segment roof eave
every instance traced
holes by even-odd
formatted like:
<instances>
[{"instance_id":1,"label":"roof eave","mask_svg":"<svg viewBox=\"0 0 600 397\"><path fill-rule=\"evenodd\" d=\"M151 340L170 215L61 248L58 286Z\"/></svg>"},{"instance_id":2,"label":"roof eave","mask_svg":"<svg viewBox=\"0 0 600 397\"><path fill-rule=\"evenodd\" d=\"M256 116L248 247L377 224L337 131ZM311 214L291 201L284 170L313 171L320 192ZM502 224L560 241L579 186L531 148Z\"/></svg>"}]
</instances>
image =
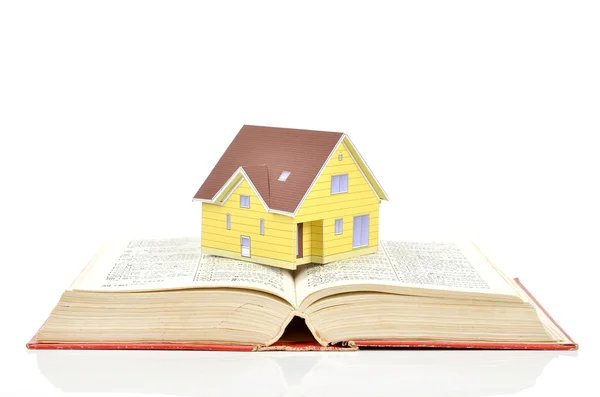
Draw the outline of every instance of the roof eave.
<instances>
[{"instance_id":1,"label":"roof eave","mask_svg":"<svg viewBox=\"0 0 600 397\"><path fill-rule=\"evenodd\" d=\"M242 176L242 178L246 180L253 191L267 212L270 213L293 217L295 214L288 212L269 208L263 198L254 185L252 181L244 170L243 167L239 167L232 175L228 180L211 199L193 198L192 201L203 202L219 205L223 205L227 200L230 196L230 194L226 195L222 202L217 202L217 200L236 179L236 178L240 173Z\"/></svg>"},{"instance_id":2,"label":"roof eave","mask_svg":"<svg viewBox=\"0 0 600 397\"><path fill-rule=\"evenodd\" d=\"M389 197L385 191L368 165L350 138L346 135L347 140L350 145L366 169L366 170L373 179L375 183L377 188L381 191L381 194L376 192L375 186L372 186L377 194L381 200L389 201ZM357 162L359 167L361 169L361 164ZM371 182L366 178L368 183L371 184ZM352 153L349 149L349 151L352 156ZM365 170L360 170L363 171Z\"/></svg>"},{"instance_id":3,"label":"roof eave","mask_svg":"<svg viewBox=\"0 0 600 397\"><path fill-rule=\"evenodd\" d=\"M207 202L211 203L214 202L210 199L206 199L198 198L194 197L193 199L192 197L192 202Z\"/></svg>"}]
</instances>

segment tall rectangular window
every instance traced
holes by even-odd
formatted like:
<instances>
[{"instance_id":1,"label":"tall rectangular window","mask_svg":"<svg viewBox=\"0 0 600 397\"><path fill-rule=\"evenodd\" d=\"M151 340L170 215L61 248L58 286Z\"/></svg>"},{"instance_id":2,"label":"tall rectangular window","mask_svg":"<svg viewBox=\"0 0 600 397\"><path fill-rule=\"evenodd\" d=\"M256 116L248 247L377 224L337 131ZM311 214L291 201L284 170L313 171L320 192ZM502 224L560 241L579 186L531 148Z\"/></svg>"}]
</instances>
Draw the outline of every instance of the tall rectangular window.
<instances>
[{"instance_id":1,"label":"tall rectangular window","mask_svg":"<svg viewBox=\"0 0 600 397\"><path fill-rule=\"evenodd\" d=\"M369 234L369 215L363 215L354 217L353 232L353 248L368 246Z\"/></svg>"},{"instance_id":2,"label":"tall rectangular window","mask_svg":"<svg viewBox=\"0 0 600 397\"><path fill-rule=\"evenodd\" d=\"M341 175L333 175L331 178L331 194L343 193L348 192L348 174L343 174Z\"/></svg>"},{"instance_id":3,"label":"tall rectangular window","mask_svg":"<svg viewBox=\"0 0 600 397\"><path fill-rule=\"evenodd\" d=\"M263 235L265 234L264 229L264 219L261 218L260 221L260 234Z\"/></svg>"},{"instance_id":4,"label":"tall rectangular window","mask_svg":"<svg viewBox=\"0 0 600 397\"><path fill-rule=\"evenodd\" d=\"M343 230L343 219L341 218L335 220L335 235L337 235L342 234Z\"/></svg>"},{"instance_id":5,"label":"tall rectangular window","mask_svg":"<svg viewBox=\"0 0 600 397\"><path fill-rule=\"evenodd\" d=\"M240 207L245 208L250 208L250 196L246 195L240 195Z\"/></svg>"},{"instance_id":6,"label":"tall rectangular window","mask_svg":"<svg viewBox=\"0 0 600 397\"><path fill-rule=\"evenodd\" d=\"M226 215L226 226L227 230L231 230L231 217L229 213L227 214Z\"/></svg>"}]
</instances>

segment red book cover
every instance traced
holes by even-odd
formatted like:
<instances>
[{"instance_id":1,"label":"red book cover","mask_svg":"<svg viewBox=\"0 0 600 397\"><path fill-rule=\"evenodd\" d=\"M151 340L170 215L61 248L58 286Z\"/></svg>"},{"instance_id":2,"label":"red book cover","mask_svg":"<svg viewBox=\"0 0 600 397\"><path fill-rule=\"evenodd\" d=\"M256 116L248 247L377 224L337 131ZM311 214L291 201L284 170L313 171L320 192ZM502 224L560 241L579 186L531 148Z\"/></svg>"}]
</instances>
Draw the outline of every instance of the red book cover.
<instances>
[{"instance_id":1,"label":"red book cover","mask_svg":"<svg viewBox=\"0 0 600 397\"><path fill-rule=\"evenodd\" d=\"M269 346L240 345L232 344L201 344L150 342L142 342L138 343L122 342L91 343L87 342L77 343L39 343L35 335L25 346L30 349L120 350L195 350L218 351L332 351L358 350L362 347L369 348L418 348L481 349L488 349L499 350L503 349L518 350L577 350L578 346L522 284L519 279L515 279L516 282L538 307L556 326L567 337L567 343L534 343L512 342L493 342L475 341L471 342L455 341L381 341L374 340L362 341L352 341L343 345L329 346L323 346L316 342L306 327L298 329L287 330L279 341Z\"/></svg>"}]
</instances>

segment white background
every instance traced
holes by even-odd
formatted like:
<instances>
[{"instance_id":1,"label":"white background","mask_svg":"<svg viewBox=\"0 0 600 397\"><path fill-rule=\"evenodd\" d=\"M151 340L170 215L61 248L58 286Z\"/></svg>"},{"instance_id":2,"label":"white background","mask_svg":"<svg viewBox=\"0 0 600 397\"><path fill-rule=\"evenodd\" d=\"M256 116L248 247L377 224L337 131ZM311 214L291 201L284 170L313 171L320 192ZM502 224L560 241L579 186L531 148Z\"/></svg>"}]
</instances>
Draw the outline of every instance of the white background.
<instances>
[{"instance_id":1,"label":"white background","mask_svg":"<svg viewBox=\"0 0 600 397\"><path fill-rule=\"evenodd\" d=\"M194 396L222 384L231 393L247 392L256 395L325 395L344 391L404 395L486 395L512 393L527 396L558 394L599 395L596 379L599 367L597 275L600 264L600 155L600 12L598 3L578 1L428 2L299 3L146 1L7 1L0 3L0 214L1 312L0 395L56 395L64 391L132 393L138 391ZM520 278L581 346L577 354L484 352L366 352L346 355L261 355L257 357L202 353L100 352L26 352L24 345L40 326L64 290L104 240L110 237L200 235L200 207L190 200L243 123L348 132L390 196L381 209L381 238L409 235L466 236L475 240L505 272Z\"/></svg>"}]
</instances>

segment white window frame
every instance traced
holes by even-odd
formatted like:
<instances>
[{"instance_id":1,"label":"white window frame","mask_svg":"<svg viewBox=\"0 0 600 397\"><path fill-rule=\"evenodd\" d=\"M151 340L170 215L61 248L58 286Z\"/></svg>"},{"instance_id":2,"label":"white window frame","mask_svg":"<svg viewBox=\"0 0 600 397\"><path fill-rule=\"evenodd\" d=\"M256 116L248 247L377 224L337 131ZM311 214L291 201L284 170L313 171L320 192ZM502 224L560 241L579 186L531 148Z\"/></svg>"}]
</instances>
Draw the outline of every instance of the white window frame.
<instances>
[{"instance_id":1,"label":"white window frame","mask_svg":"<svg viewBox=\"0 0 600 397\"><path fill-rule=\"evenodd\" d=\"M341 194L346 193L348 192L349 178L348 174L346 173L347 174L342 174L332 175L331 178L330 190L331 194ZM346 176L346 190L342 190L334 191L334 178L339 178ZM340 185L340 180L338 179L338 190Z\"/></svg>"},{"instance_id":2,"label":"white window frame","mask_svg":"<svg viewBox=\"0 0 600 397\"><path fill-rule=\"evenodd\" d=\"M231 216L228 212L226 215L226 228L227 230L231 230Z\"/></svg>"},{"instance_id":3,"label":"white window frame","mask_svg":"<svg viewBox=\"0 0 600 397\"><path fill-rule=\"evenodd\" d=\"M240 255L243 257L251 257L251 240L249 236L240 236ZM243 252L243 240L246 239L248 240L248 255L244 255Z\"/></svg>"},{"instance_id":4,"label":"white window frame","mask_svg":"<svg viewBox=\"0 0 600 397\"><path fill-rule=\"evenodd\" d=\"M240 207L243 208L250 208L250 196L248 195L240 195ZM244 202L243 202L246 197L247 199L247 205L244 205Z\"/></svg>"},{"instance_id":5,"label":"white window frame","mask_svg":"<svg viewBox=\"0 0 600 397\"><path fill-rule=\"evenodd\" d=\"M278 179L278 181L285 182L287 180L291 173L290 171L282 171Z\"/></svg>"},{"instance_id":6,"label":"white window frame","mask_svg":"<svg viewBox=\"0 0 600 397\"><path fill-rule=\"evenodd\" d=\"M265 235L265 222L263 218L261 218L260 221L260 235Z\"/></svg>"},{"instance_id":7,"label":"white window frame","mask_svg":"<svg viewBox=\"0 0 600 397\"><path fill-rule=\"evenodd\" d=\"M335 235L339 235L343 234L343 218L338 218L334 220L334 233ZM338 221L339 223L339 232L338 229Z\"/></svg>"}]
</instances>

